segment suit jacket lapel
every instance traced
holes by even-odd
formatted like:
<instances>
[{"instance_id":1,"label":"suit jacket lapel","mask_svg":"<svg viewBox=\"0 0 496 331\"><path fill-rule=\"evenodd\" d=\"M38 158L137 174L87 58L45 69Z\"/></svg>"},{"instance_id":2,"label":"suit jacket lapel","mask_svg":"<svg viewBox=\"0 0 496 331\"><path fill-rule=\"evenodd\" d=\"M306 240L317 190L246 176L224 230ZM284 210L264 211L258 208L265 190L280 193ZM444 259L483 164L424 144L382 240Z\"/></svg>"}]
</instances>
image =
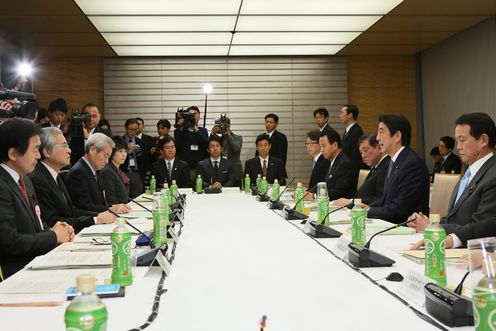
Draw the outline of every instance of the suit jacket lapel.
<instances>
[{"instance_id":1,"label":"suit jacket lapel","mask_svg":"<svg viewBox=\"0 0 496 331\"><path fill-rule=\"evenodd\" d=\"M15 183L12 177L2 168L0 168L0 172L1 171L7 185L14 193L22 203L25 209L29 211L29 215L30 215L34 226L37 231L41 231L39 220L36 217L33 209L26 200L19 187L17 183ZM28 196L30 201L33 205L37 202L34 202L30 196L29 197L30 193L28 190Z\"/></svg>"},{"instance_id":2,"label":"suit jacket lapel","mask_svg":"<svg viewBox=\"0 0 496 331\"><path fill-rule=\"evenodd\" d=\"M65 185L59 175L60 180L62 183L59 187L59 185L53 178L48 169L46 169L45 165L44 165L40 163L38 167L43 176L45 176L54 191L62 195L62 200L64 200L64 197L67 203L64 207L66 210L72 214L71 201L69 197L69 193L65 187Z\"/></svg>"},{"instance_id":3,"label":"suit jacket lapel","mask_svg":"<svg viewBox=\"0 0 496 331\"><path fill-rule=\"evenodd\" d=\"M478 183L490 167L494 165L494 156L493 156L483 164L483 165L479 170L474 178L468 183L466 188L456 203L454 204L459 187L461 179L456 185L451 198L450 205L450 209L447 216L450 216L458 210L463 203L465 199L469 197L477 187Z\"/></svg>"}]
</instances>

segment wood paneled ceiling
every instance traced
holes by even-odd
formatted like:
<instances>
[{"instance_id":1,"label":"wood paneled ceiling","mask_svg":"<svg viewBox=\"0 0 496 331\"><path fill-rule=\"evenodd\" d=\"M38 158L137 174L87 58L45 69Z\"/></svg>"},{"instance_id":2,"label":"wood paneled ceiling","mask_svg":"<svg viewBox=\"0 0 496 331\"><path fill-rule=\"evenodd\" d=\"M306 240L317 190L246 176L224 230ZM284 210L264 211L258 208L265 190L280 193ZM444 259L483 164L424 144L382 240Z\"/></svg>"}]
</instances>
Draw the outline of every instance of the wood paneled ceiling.
<instances>
[{"instance_id":1,"label":"wood paneled ceiling","mask_svg":"<svg viewBox=\"0 0 496 331\"><path fill-rule=\"evenodd\" d=\"M340 51L338 55L403 54L414 54L435 44L496 14L496 0L405 0L399 5ZM28 51L33 55L41 57L111 57L117 55L76 4L73 0L53 0L47 1L25 0L9 2L8 9L0 13L0 48L4 49L15 48Z\"/></svg>"}]
</instances>

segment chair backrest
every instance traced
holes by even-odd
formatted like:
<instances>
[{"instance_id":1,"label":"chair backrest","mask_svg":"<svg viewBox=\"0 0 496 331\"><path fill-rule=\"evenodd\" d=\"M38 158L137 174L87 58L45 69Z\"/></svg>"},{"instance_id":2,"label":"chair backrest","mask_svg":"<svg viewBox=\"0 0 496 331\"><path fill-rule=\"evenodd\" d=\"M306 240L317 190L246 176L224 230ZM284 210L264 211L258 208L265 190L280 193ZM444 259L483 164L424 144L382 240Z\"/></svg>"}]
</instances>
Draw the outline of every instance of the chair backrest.
<instances>
[{"instance_id":1,"label":"chair backrest","mask_svg":"<svg viewBox=\"0 0 496 331\"><path fill-rule=\"evenodd\" d=\"M357 189L359 189L363 184L366 178L370 171L371 170L364 169L360 169L359 174L357 186Z\"/></svg>"},{"instance_id":2,"label":"chair backrest","mask_svg":"<svg viewBox=\"0 0 496 331\"><path fill-rule=\"evenodd\" d=\"M441 218L447 215L450 200L454 189L460 178L460 174L442 174L436 173L434 179L431 195L431 202L430 213L435 214L440 214Z\"/></svg>"}]
</instances>

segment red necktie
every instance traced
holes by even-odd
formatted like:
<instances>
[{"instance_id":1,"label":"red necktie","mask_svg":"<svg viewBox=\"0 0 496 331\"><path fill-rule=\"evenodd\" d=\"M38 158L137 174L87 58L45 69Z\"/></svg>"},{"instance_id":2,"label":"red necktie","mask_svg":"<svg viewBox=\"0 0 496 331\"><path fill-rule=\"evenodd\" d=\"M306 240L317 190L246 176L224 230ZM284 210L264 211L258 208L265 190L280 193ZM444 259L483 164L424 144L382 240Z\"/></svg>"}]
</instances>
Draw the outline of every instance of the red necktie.
<instances>
[{"instance_id":1,"label":"red necktie","mask_svg":"<svg viewBox=\"0 0 496 331\"><path fill-rule=\"evenodd\" d=\"M29 206L30 204L30 203L26 187L25 183L22 177L23 176L21 176L18 181L20 189L22 193L28 204Z\"/></svg>"},{"instance_id":2,"label":"red necktie","mask_svg":"<svg viewBox=\"0 0 496 331\"><path fill-rule=\"evenodd\" d=\"M265 160L263 160L262 175L263 177L267 177L267 161Z\"/></svg>"}]
</instances>

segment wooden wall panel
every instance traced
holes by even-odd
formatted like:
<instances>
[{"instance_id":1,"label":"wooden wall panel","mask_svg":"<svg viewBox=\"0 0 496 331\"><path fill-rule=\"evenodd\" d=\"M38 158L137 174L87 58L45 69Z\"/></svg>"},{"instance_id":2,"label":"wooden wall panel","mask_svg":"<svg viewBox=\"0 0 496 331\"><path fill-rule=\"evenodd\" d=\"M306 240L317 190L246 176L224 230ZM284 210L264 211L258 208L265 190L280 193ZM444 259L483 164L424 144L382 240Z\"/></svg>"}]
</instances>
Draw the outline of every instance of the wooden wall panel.
<instances>
[{"instance_id":1,"label":"wooden wall panel","mask_svg":"<svg viewBox=\"0 0 496 331\"><path fill-rule=\"evenodd\" d=\"M377 118L382 113L400 113L406 116L410 121L412 125L412 147L416 149L416 69L415 58L412 54L407 56L347 56L348 68L348 88L349 102L358 106L360 110L359 120L360 124L365 132L375 132L377 129Z\"/></svg>"},{"instance_id":2,"label":"wooden wall panel","mask_svg":"<svg viewBox=\"0 0 496 331\"><path fill-rule=\"evenodd\" d=\"M145 119L146 132L154 134L156 121L161 118L165 118L172 122L177 108L198 105L203 112L205 98L201 87L207 82L213 85L214 91L208 98L207 129L211 129L214 119L224 112L231 118L233 131L243 136L242 162L254 156L256 135L264 132L264 116L272 111L280 117L278 130L286 134L289 142L287 169L289 177L307 183L311 172L311 159L307 154L304 144L306 132L317 128L313 119L313 110L321 106L327 107L331 113L331 124L342 132L342 127L337 116L337 111L347 100L347 72L345 59L334 57L234 57L230 58L127 58L106 59L105 64L105 106L108 119L112 122L114 132L123 133L123 122L127 118L138 114Z\"/></svg>"},{"instance_id":3,"label":"wooden wall panel","mask_svg":"<svg viewBox=\"0 0 496 331\"><path fill-rule=\"evenodd\" d=\"M255 135L263 131L263 116L270 111L281 115L280 130L286 133L290 141L290 158L288 162L288 173L306 183L310 173L309 162L303 143L306 132L315 128L311 112L319 106L325 106L331 111L331 125L342 131L337 115L341 105L348 102L358 105L361 111L359 122L367 133L377 129L377 118L380 113L403 113L411 122L414 131L416 126L415 56L349 56L345 57L234 58L168 59L164 62L148 58L113 58L105 60L101 58L58 58L42 59L38 62L34 88L41 106L47 107L49 102L58 97L63 97L69 102L69 108L79 109L88 101L97 102L110 119L115 133L122 134L124 120L137 114L145 118L147 132L155 135L155 123L161 117L173 120L173 114L178 106L196 104L203 109L204 97L200 87L207 81L214 85L215 93L208 98L209 113L207 127L211 127L214 119L220 112L227 112L233 120L233 129L244 136L242 160L253 156ZM415 137L412 133L412 147L416 146Z\"/></svg>"},{"instance_id":4,"label":"wooden wall panel","mask_svg":"<svg viewBox=\"0 0 496 331\"><path fill-rule=\"evenodd\" d=\"M103 83L103 58L45 58L37 61L34 83L34 90L37 95L37 99L41 107L47 108L49 103L53 100L59 97L66 99L69 109L79 109L88 102L93 102L99 105L104 112Z\"/></svg>"}]
</instances>

